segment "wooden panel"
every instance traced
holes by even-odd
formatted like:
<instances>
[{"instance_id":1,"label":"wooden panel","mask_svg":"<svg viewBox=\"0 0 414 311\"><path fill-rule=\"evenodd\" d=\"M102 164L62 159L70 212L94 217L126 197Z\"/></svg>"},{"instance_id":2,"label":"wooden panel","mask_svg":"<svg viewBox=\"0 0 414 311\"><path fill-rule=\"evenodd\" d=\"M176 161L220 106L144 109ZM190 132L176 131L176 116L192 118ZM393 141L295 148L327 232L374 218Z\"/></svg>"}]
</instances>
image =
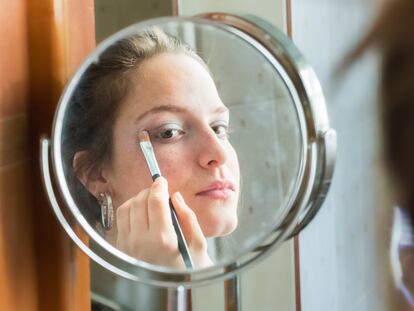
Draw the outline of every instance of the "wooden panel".
<instances>
[{"instance_id":1,"label":"wooden panel","mask_svg":"<svg viewBox=\"0 0 414 311\"><path fill-rule=\"evenodd\" d=\"M292 28L292 5L291 0L286 0L286 26L287 34L291 39L293 35Z\"/></svg>"},{"instance_id":2,"label":"wooden panel","mask_svg":"<svg viewBox=\"0 0 414 311\"><path fill-rule=\"evenodd\" d=\"M93 49L95 40L93 5L93 0L79 0L63 1L42 0L40 1L31 1L28 6L30 54L30 80L31 84L30 113L30 140L32 145L31 149L34 181L32 185L34 192L33 203L37 216L34 220L35 224L35 242L36 248L39 296L39 310L90 310L89 281L89 271L88 258L76 248L56 222L39 181L38 153L39 137L43 134L50 134L52 120L57 102L64 85L88 53Z\"/></svg>"},{"instance_id":3,"label":"wooden panel","mask_svg":"<svg viewBox=\"0 0 414 311\"><path fill-rule=\"evenodd\" d=\"M26 114L19 114L19 115L3 118L5 117L0 117L0 167L3 167L24 161L28 161L28 149L27 142L28 144L27 133L27 118ZM5 103L9 103L6 100Z\"/></svg>"},{"instance_id":4,"label":"wooden panel","mask_svg":"<svg viewBox=\"0 0 414 311\"><path fill-rule=\"evenodd\" d=\"M14 116L26 113L27 95L27 77L28 73L27 60L27 43L26 30L27 26L26 19L26 5L25 1L14 1L0 0L1 7L0 14L0 20L2 23L0 29L0 36L3 40L0 40L0 84L0 118L5 118L10 116Z\"/></svg>"},{"instance_id":5,"label":"wooden panel","mask_svg":"<svg viewBox=\"0 0 414 311\"><path fill-rule=\"evenodd\" d=\"M47 0L29 1L18 0L14 1L0 0L1 41L0 68L0 310L90 310L88 259L71 243L59 227L44 196L39 176L38 157L38 141L41 133L50 133L51 123L58 97L66 81L94 45L94 21L92 0L58 1Z\"/></svg>"},{"instance_id":6,"label":"wooden panel","mask_svg":"<svg viewBox=\"0 0 414 311\"><path fill-rule=\"evenodd\" d=\"M36 280L33 247L32 248L33 238L31 234L32 228L31 222L33 213L31 211L28 182L28 172L31 172L27 160L25 162L0 168L0 196L1 200L0 219L1 236L0 241L0 250L1 254L0 267L0 298L0 310L37 310L37 299Z\"/></svg>"},{"instance_id":7,"label":"wooden panel","mask_svg":"<svg viewBox=\"0 0 414 311\"><path fill-rule=\"evenodd\" d=\"M29 81L28 70L26 6L26 2L1 0L0 20L2 27L0 27L0 35L2 39L0 43L0 181L0 310L37 310L37 296L35 262L33 242L33 229L32 222L33 210L30 204L31 193L28 181L30 180L30 169L27 149L27 110Z\"/></svg>"}]
</instances>

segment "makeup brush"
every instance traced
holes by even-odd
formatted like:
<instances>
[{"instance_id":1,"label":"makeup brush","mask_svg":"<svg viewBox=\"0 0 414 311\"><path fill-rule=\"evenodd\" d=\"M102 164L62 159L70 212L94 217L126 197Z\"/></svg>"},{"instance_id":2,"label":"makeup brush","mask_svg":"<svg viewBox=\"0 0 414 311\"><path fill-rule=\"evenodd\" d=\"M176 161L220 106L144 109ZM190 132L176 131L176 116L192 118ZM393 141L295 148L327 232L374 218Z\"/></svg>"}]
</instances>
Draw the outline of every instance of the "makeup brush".
<instances>
[{"instance_id":1,"label":"makeup brush","mask_svg":"<svg viewBox=\"0 0 414 311\"><path fill-rule=\"evenodd\" d=\"M153 181L162 175L161 174L155 155L153 147L150 140L149 135L147 131L141 131L138 137L140 146L145 158L146 162L151 174ZM178 242L178 248L181 254L185 264L186 268L194 269L193 261L189 252L188 247L181 229L176 213L175 209L169 197L169 204L173 226L175 230L177 236Z\"/></svg>"}]
</instances>

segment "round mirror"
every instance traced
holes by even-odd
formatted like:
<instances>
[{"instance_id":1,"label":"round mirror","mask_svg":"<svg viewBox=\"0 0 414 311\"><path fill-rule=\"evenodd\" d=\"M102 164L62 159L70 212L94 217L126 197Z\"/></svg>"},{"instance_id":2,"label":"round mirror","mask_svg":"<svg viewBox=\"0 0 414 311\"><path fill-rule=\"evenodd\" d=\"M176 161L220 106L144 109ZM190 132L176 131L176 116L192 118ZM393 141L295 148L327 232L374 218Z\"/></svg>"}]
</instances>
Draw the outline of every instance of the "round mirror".
<instances>
[{"instance_id":1,"label":"round mirror","mask_svg":"<svg viewBox=\"0 0 414 311\"><path fill-rule=\"evenodd\" d=\"M261 21L220 14L210 14L194 18L170 17L151 20L128 27L107 39L86 60L65 89L56 113L51 143L54 174L65 206L58 206L50 178L48 159L48 140L43 138L43 172L46 188L53 207L59 219L76 243L94 260L111 271L131 280L167 287L180 285L191 286L230 276L278 246L284 240L300 231L312 218L320 207L330 182L336 149L335 132L329 127L323 95L316 76L293 45L285 36ZM89 243L83 243L67 218L74 218L90 238Z\"/></svg>"}]
</instances>

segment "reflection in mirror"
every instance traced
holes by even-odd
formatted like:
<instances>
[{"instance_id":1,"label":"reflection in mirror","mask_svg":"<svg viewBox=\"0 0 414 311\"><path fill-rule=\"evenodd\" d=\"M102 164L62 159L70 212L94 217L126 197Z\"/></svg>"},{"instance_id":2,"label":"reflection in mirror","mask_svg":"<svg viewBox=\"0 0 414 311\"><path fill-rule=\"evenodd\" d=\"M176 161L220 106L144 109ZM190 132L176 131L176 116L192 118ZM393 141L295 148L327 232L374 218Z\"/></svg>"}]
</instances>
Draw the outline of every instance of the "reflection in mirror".
<instances>
[{"instance_id":1,"label":"reflection in mirror","mask_svg":"<svg viewBox=\"0 0 414 311\"><path fill-rule=\"evenodd\" d=\"M180 268L183 263L176 247L177 241L170 215L168 201L170 196L177 213L196 268L202 268L210 265L205 238L227 235L235 229L237 221L237 204L239 192L239 169L236 152L228 140L229 116L228 110L221 100L205 64L197 55L177 40L156 29L150 29L137 35L120 40L101 55L99 61L91 66L84 75L72 104L81 114L74 113L69 125L72 137L68 137L68 164L72 160L75 176L74 181L83 185L77 187L79 192L89 192L83 196L90 196L90 206L85 210L91 212L90 219L110 243L131 256L155 264ZM140 150L138 137L142 131L147 131L156 152L161 170L166 178L159 178L153 184ZM107 216L115 225L99 221L104 206L114 209L113 217ZM100 202L99 196L106 202Z\"/></svg>"},{"instance_id":2,"label":"reflection in mirror","mask_svg":"<svg viewBox=\"0 0 414 311\"><path fill-rule=\"evenodd\" d=\"M106 241L131 257L160 266L183 269L184 261L177 247L178 240L171 218L169 204L171 200L196 269L229 262L257 247L283 219L287 212L301 162L301 134L296 108L286 85L271 63L251 45L233 34L207 24L167 22L155 28L142 29L111 43L89 66L81 76L65 113L62 138L62 154L67 181L72 195L85 218ZM163 178L153 181L139 143L141 131L147 131Z\"/></svg>"}]
</instances>

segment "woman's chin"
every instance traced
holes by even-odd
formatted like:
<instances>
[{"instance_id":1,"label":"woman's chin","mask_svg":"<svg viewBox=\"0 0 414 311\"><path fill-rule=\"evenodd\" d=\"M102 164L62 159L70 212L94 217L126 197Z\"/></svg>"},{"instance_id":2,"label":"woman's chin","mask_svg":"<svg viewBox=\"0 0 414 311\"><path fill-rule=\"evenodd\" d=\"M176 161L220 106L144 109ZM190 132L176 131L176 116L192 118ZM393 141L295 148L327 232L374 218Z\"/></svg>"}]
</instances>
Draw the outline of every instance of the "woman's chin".
<instances>
[{"instance_id":1,"label":"woman's chin","mask_svg":"<svg viewBox=\"0 0 414 311\"><path fill-rule=\"evenodd\" d=\"M225 236L232 233L236 228L238 224L237 205L237 199L233 198L226 200L213 200L203 197L194 202L190 202L189 206L191 206L197 217L200 226L203 233L206 238L219 237Z\"/></svg>"},{"instance_id":2,"label":"woman's chin","mask_svg":"<svg viewBox=\"0 0 414 311\"><path fill-rule=\"evenodd\" d=\"M201 230L202 228L203 233L206 238L221 237L231 234L237 227L238 221L237 216L226 219L217 219L214 222L214 218L209 219L209 221L203 225L201 225Z\"/></svg>"}]
</instances>

